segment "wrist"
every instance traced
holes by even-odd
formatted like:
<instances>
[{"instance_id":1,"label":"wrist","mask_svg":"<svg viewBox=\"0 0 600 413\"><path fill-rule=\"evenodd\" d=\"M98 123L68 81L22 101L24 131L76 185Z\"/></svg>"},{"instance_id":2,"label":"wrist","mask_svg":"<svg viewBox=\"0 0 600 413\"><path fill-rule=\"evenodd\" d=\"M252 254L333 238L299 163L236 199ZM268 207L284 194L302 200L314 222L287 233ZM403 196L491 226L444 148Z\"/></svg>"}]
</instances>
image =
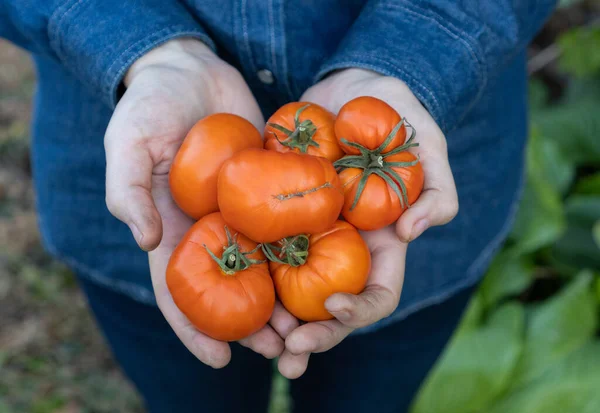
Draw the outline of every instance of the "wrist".
<instances>
[{"instance_id":1,"label":"wrist","mask_svg":"<svg viewBox=\"0 0 600 413\"><path fill-rule=\"evenodd\" d=\"M220 60L210 47L198 39L192 38L178 38L170 40L163 44L151 50L136 60L127 71L123 79L123 83L127 88L134 79L141 73L145 72L150 69L165 67L181 69L196 70L200 68L199 62L215 60Z\"/></svg>"},{"instance_id":2,"label":"wrist","mask_svg":"<svg viewBox=\"0 0 600 413\"><path fill-rule=\"evenodd\" d=\"M324 79L332 81L341 82L355 82L374 78L383 77L384 75L372 70L351 67L352 68L348 68L340 69L330 72Z\"/></svg>"}]
</instances>

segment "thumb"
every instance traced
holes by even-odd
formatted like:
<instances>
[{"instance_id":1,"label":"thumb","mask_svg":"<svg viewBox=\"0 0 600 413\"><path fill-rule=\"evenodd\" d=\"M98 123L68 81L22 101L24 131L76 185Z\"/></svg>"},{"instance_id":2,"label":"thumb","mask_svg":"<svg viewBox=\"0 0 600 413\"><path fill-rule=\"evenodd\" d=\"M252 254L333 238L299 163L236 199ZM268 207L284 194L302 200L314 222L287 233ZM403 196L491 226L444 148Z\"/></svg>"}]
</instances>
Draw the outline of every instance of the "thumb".
<instances>
[{"instance_id":1,"label":"thumb","mask_svg":"<svg viewBox=\"0 0 600 413\"><path fill-rule=\"evenodd\" d=\"M396 225L396 233L401 240L408 242L415 240L429 227L445 225L457 215L459 208L459 200L451 168L449 163L445 139L440 131L436 140L432 138L433 133L429 134L430 140L419 150L421 157L420 161L425 175L424 188L416 202L401 215Z\"/></svg>"},{"instance_id":2,"label":"thumb","mask_svg":"<svg viewBox=\"0 0 600 413\"><path fill-rule=\"evenodd\" d=\"M149 251L157 247L162 237L162 222L151 193L152 181L153 162L148 149L138 143L132 144L120 131L126 131L128 127L120 128L118 118L109 124L105 138L105 146L107 166L106 179L106 204L112 215L128 225L138 245L144 250Z\"/></svg>"},{"instance_id":3,"label":"thumb","mask_svg":"<svg viewBox=\"0 0 600 413\"><path fill-rule=\"evenodd\" d=\"M326 309L344 325L355 328L361 328L372 324L392 314L398 305L399 293L396 293L380 285L371 284L359 295L354 295L343 293L338 293L331 296L326 300L325 305Z\"/></svg>"}]
</instances>

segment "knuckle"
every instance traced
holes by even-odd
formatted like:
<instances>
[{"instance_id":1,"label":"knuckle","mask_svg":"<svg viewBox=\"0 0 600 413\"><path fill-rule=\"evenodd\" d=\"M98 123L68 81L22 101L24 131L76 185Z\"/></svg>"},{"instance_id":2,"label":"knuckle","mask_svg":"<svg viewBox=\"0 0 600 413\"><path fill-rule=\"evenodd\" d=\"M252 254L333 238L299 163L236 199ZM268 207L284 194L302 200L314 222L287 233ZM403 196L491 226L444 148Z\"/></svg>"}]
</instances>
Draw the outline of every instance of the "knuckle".
<instances>
[{"instance_id":1,"label":"knuckle","mask_svg":"<svg viewBox=\"0 0 600 413\"><path fill-rule=\"evenodd\" d=\"M440 132L438 142L439 140L439 148L440 152L446 155L448 152L448 145L447 140L444 134Z\"/></svg>"},{"instance_id":2,"label":"knuckle","mask_svg":"<svg viewBox=\"0 0 600 413\"><path fill-rule=\"evenodd\" d=\"M381 311L379 320L388 317L393 314L399 304L400 296L389 289L382 287L379 295L380 299L380 305Z\"/></svg>"},{"instance_id":3,"label":"knuckle","mask_svg":"<svg viewBox=\"0 0 600 413\"><path fill-rule=\"evenodd\" d=\"M444 224L449 222L453 219L455 218L459 211L459 203L457 197L453 197L445 204L444 213Z\"/></svg>"},{"instance_id":4,"label":"knuckle","mask_svg":"<svg viewBox=\"0 0 600 413\"><path fill-rule=\"evenodd\" d=\"M109 211L112 215L117 216L119 213L119 206L120 204L115 195L113 191L109 190L107 190L105 198L105 202L107 207Z\"/></svg>"}]
</instances>

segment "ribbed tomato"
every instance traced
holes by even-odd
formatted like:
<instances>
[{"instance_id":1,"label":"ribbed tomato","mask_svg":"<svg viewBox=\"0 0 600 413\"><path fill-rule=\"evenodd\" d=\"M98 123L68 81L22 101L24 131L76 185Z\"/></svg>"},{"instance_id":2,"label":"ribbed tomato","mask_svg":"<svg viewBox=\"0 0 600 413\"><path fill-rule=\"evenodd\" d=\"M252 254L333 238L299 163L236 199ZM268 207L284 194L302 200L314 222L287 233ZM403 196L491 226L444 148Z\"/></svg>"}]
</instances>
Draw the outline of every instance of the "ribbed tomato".
<instances>
[{"instance_id":1,"label":"ribbed tomato","mask_svg":"<svg viewBox=\"0 0 600 413\"><path fill-rule=\"evenodd\" d=\"M374 230L382 228L398 220L406 207L401 204L401 200L391 185L378 175L374 174L369 175L365 183L364 189L353 209L352 205L357 197L357 192L361 178L364 174L364 170L357 168L348 168L339 173L344 188L345 200L342 214L346 220L362 230ZM424 182L424 174L422 168L415 155L409 152L401 152L386 158L388 162L400 163L413 166L399 167L391 167L401 179L406 189L407 199L407 205L412 205L418 198L422 190Z\"/></svg>"},{"instance_id":2,"label":"ribbed tomato","mask_svg":"<svg viewBox=\"0 0 600 413\"><path fill-rule=\"evenodd\" d=\"M166 281L175 303L197 329L203 333L215 339L225 341L237 341L258 331L267 323L274 309L275 297L274 287L264 255L257 244L244 235L228 230L220 213L216 212L205 216L193 225L185 235L171 256L166 273Z\"/></svg>"},{"instance_id":3,"label":"ribbed tomato","mask_svg":"<svg viewBox=\"0 0 600 413\"><path fill-rule=\"evenodd\" d=\"M274 242L286 237L304 233L316 233L328 230L338 218L344 201L344 196L340 180L332 164L324 158L307 155L300 155L292 152L282 153L261 149L247 149L236 154L224 163L219 174L218 185L218 205L225 221L233 228L243 233L256 242Z\"/></svg>"},{"instance_id":4,"label":"ribbed tomato","mask_svg":"<svg viewBox=\"0 0 600 413\"><path fill-rule=\"evenodd\" d=\"M411 126L390 106L381 100L371 97L359 97L347 103L341 108L335 123L336 134L343 149L348 155L334 163L339 172L344 187L345 199L342 216L360 230L376 230L391 224L398 220L404 211L418 199L424 184L424 172L417 156L407 150L419 144L413 142L416 133L413 127L411 137L406 141L406 126Z\"/></svg>"},{"instance_id":5,"label":"ribbed tomato","mask_svg":"<svg viewBox=\"0 0 600 413\"><path fill-rule=\"evenodd\" d=\"M219 170L224 161L240 150L252 147L261 148L263 143L260 133L250 122L243 118L233 114L220 113L208 116L200 120L194 125L185 138L173 161L169 177L171 193L176 204L190 217L198 219L205 215L218 210L217 201L217 178Z\"/></svg>"},{"instance_id":6,"label":"ribbed tomato","mask_svg":"<svg viewBox=\"0 0 600 413\"><path fill-rule=\"evenodd\" d=\"M402 121L402 117L387 103L377 98L369 96L362 96L347 102L340 110L335 121L334 128L341 147L346 154L357 155L361 154L359 147L346 144L342 139L359 145L369 150L376 150L395 127ZM380 153L386 153L403 144L406 138L406 126L402 124L388 144Z\"/></svg>"},{"instance_id":7,"label":"ribbed tomato","mask_svg":"<svg viewBox=\"0 0 600 413\"><path fill-rule=\"evenodd\" d=\"M291 102L278 109L268 120L265 130L265 149L274 150L281 152L293 151L297 153L305 153L311 155L324 157L333 162L342 157L344 153L340 147L334 131L335 115L317 104L304 102Z\"/></svg>"},{"instance_id":8,"label":"ribbed tomato","mask_svg":"<svg viewBox=\"0 0 600 413\"><path fill-rule=\"evenodd\" d=\"M370 272L371 260L369 249L357 230L350 224L344 221L338 220L327 231L287 238L273 245L265 245L265 249L270 260L270 269L278 296L284 306L291 314L304 321L318 321L334 318L324 307L325 300L334 293L340 292L358 294L364 289Z\"/></svg>"}]
</instances>

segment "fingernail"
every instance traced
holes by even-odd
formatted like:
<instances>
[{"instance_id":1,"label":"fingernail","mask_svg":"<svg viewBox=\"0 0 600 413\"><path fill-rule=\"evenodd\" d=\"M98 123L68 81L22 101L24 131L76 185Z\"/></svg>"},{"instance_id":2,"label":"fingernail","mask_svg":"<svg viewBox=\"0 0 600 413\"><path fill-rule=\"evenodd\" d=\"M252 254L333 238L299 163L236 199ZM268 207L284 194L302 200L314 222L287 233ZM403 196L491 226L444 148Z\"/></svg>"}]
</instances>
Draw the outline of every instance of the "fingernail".
<instances>
[{"instance_id":1,"label":"fingernail","mask_svg":"<svg viewBox=\"0 0 600 413\"><path fill-rule=\"evenodd\" d=\"M143 234L139 229L135 223L131 223L133 224L129 225L131 231L134 238L140 247L143 240Z\"/></svg>"},{"instance_id":2,"label":"fingernail","mask_svg":"<svg viewBox=\"0 0 600 413\"><path fill-rule=\"evenodd\" d=\"M419 237L429 226L429 223L427 219L421 219L414 225L411 232L411 236L409 241L412 241Z\"/></svg>"},{"instance_id":3,"label":"fingernail","mask_svg":"<svg viewBox=\"0 0 600 413\"><path fill-rule=\"evenodd\" d=\"M346 310L341 310L343 311L331 312L339 321L349 321L351 318L352 317L350 312Z\"/></svg>"}]
</instances>

